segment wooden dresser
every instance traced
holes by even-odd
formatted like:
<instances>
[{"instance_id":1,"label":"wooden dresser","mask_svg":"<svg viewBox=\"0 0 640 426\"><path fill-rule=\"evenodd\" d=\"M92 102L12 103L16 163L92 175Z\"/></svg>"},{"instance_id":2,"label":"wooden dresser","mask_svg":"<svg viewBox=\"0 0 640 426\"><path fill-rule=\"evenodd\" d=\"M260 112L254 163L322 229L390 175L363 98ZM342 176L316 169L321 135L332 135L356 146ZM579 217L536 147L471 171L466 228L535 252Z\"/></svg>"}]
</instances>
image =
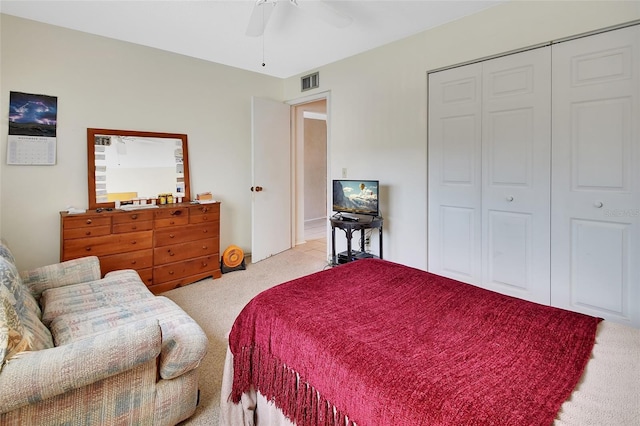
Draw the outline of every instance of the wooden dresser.
<instances>
[{"instance_id":1,"label":"wooden dresser","mask_svg":"<svg viewBox=\"0 0 640 426\"><path fill-rule=\"evenodd\" d=\"M164 205L157 208L128 211L116 210L91 210L81 214L70 214L61 211L61 239L60 260L64 261L91 255L99 256L102 275L114 270L135 269L152 292L159 293L209 277L219 278L221 274L219 249L220 203L204 204L203 205L184 203Z\"/></svg>"}]
</instances>

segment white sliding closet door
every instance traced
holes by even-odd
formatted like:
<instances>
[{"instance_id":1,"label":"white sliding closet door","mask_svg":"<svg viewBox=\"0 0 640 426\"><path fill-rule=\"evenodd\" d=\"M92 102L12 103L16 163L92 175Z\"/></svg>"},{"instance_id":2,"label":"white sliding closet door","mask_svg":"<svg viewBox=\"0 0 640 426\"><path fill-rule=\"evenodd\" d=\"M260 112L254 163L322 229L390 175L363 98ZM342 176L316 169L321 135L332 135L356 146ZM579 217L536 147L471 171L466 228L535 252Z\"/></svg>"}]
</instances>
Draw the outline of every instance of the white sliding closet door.
<instances>
[{"instance_id":1,"label":"white sliding closet door","mask_svg":"<svg viewBox=\"0 0 640 426\"><path fill-rule=\"evenodd\" d=\"M546 304L550 303L549 287L550 119L550 50L538 49L435 73L429 75L429 271L503 293Z\"/></svg>"},{"instance_id":2,"label":"white sliding closet door","mask_svg":"<svg viewBox=\"0 0 640 426\"><path fill-rule=\"evenodd\" d=\"M550 301L550 175L551 133L551 57L549 48L540 48L483 62L482 131L482 252L483 274L481 286L502 293L548 305Z\"/></svg>"},{"instance_id":3,"label":"white sliding closet door","mask_svg":"<svg viewBox=\"0 0 640 426\"><path fill-rule=\"evenodd\" d=\"M635 26L553 45L553 107L554 111L553 134L552 250L552 305L640 327L640 26Z\"/></svg>"},{"instance_id":4,"label":"white sliding closet door","mask_svg":"<svg viewBox=\"0 0 640 426\"><path fill-rule=\"evenodd\" d=\"M465 282L476 284L481 281L481 68L482 64L473 64L429 75L429 141L428 152L429 158L428 177L429 181L428 238L429 271Z\"/></svg>"}]
</instances>

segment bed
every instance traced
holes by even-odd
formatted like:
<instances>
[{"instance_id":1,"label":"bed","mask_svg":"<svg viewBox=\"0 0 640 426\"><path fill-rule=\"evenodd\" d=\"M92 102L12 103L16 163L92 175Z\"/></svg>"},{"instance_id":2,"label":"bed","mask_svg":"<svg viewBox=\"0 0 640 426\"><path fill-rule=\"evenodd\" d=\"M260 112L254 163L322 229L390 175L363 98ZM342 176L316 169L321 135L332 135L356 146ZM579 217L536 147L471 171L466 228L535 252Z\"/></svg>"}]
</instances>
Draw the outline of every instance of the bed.
<instances>
[{"instance_id":1,"label":"bed","mask_svg":"<svg viewBox=\"0 0 640 426\"><path fill-rule=\"evenodd\" d=\"M436 425L550 425L640 425L640 330L594 317L513 298L410 267L378 259L364 259L283 283L258 295L247 304L231 328L221 396L221 425L297 426Z\"/></svg>"}]
</instances>

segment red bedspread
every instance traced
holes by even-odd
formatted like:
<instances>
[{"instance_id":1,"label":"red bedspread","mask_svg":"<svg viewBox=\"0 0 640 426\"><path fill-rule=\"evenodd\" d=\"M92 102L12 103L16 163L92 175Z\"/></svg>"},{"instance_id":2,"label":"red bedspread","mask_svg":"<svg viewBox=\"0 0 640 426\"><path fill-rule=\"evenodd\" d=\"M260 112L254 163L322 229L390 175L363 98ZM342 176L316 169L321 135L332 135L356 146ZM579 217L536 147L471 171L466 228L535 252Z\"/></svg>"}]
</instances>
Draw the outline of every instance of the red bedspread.
<instances>
[{"instance_id":1,"label":"red bedspread","mask_svg":"<svg viewBox=\"0 0 640 426\"><path fill-rule=\"evenodd\" d=\"M234 379L232 401L238 402L242 393L254 386L298 425L345 425L345 417L361 426L462 424L527 425L549 425L576 385L590 356L599 319L516 299L384 260L364 259L282 284L260 294L247 305L236 320L230 335L230 347L234 357Z\"/></svg>"}]
</instances>

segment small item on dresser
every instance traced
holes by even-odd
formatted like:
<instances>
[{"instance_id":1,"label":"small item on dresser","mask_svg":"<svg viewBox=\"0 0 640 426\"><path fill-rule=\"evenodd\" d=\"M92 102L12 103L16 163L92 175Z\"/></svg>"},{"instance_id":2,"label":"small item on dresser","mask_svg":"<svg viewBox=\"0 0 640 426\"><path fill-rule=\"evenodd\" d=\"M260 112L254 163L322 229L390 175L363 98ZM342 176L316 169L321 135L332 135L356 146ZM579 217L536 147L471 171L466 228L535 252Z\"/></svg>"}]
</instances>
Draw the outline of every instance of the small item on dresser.
<instances>
[{"instance_id":1,"label":"small item on dresser","mask_svg":"<svg viewBox=\"0 0 640 426\"><path fill-rule=\"evenodd\" d=\"M67 213L70 214L79 214L86 213L86 209L82 209L76 208L72 206L69 206L67 209Z\"/></svg>"},{"instance_id":2,"label":"small item on dresser","mask_svg":"<svg viewBox=\"0 0 640 426\"><path fill-rule=\"evenodd\" d=\"M213 197L211 193L212 192L204 192L206 193L201 193L197 194L197 200L199 204L204 204L215 203L216 201Z\"/></svg>"},{"instance_id":3,"label":"small item on dresser","mask_svg":"<svg viewBox=\"0 0 640 426\"><path fill-rule=\"evenodd\" d=\"M166 204L167 202L166 194L159 194L158 198L159 200L159 204L162 205Z\"/></svg>"}]
</instances>

